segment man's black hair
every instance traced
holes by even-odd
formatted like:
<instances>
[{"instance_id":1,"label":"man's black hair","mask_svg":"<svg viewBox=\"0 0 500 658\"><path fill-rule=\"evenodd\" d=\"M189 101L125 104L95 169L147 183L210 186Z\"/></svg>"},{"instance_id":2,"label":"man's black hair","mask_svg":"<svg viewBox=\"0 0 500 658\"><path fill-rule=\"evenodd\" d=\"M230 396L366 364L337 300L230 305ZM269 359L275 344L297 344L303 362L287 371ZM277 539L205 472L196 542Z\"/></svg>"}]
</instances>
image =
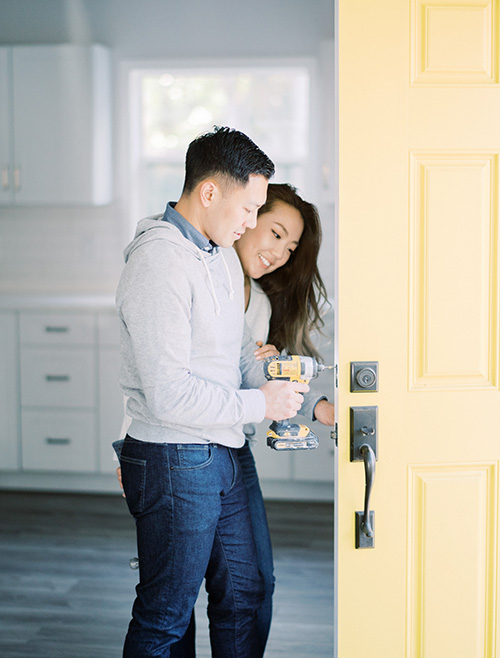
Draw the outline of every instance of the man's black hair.
<instances>
[{"instance_id":1,"label":"man's black hair","mask_svg":"<svg viewBox=\"0 0 500 658\"><path fill-rule=\"evenodd\" d=\"M274 175L275 169L274 164L264 152L245 134L235 129L214 126L213 130L201 135L191 142L186 153L185 170L184 192L190 193L199 182L211 176L221 176L229 180L242 185L247 185L250 174L261 174L268 180Z\"/></svg>"}]
</instances>

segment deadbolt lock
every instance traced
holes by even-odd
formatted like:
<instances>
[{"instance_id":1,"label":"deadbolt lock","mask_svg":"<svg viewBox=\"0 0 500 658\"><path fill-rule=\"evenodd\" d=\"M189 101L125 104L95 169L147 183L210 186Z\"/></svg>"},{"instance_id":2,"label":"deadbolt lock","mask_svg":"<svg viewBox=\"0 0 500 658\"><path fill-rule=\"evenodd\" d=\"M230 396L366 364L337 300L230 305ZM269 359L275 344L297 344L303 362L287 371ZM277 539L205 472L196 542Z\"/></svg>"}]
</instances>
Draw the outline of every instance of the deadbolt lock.
<instances>
[{"instance_id":1,"label":"deadbolt lock","mask_svg":"<svg viewBox=\"0 0 500 658\"><path fill-rule=\"evenodd\" d=\"M378 391L378 362L351 362L351 375L350 388L351 392L361 392Z\"/></svg>"}]
</instances>

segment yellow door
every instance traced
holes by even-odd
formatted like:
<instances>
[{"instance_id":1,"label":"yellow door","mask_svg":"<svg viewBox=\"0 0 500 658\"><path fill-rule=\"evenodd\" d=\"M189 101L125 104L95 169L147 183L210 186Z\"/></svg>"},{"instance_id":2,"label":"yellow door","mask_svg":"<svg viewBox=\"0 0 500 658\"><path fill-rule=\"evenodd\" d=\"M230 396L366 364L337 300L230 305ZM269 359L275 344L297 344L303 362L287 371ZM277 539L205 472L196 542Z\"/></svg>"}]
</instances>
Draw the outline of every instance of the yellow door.
<instances>
[{"instance_id":1,"label":"yellow door","mask_svg":"<svg viewBox=\"0 0 500 658\"><path fill-rule=\"evenodd\" d=\"M339 262L338 321L339 360L338 589L338 658L469 658L499 656L498 538L500 430L499 358L499 161L500 147L499 0L338 0L339 76ZM364 463L350 461L350 406L378 406L378 458L371 507L374 511L374 548L355 549L354 511L363 510ZM350 392L350 362L379 361L379 392Z\"/></svg>"}]
</instances>

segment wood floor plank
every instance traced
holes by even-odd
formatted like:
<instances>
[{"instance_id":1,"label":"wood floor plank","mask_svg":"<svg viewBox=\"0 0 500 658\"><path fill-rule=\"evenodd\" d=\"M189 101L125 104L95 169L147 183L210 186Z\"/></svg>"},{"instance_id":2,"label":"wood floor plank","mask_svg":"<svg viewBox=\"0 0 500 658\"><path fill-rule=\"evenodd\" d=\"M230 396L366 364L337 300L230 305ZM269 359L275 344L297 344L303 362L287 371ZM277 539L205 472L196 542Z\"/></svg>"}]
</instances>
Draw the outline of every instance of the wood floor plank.
<instances>
[{"instance_id":1,"label":"wood floor plank","mask_svg":"<svg viewBox=\"0 0 500 658\"><path fill-rule=\"evenodd\" d=\"M135 529L124 500L118 495L88 495L0 491L0 657L8 658L119 658L130 615L138 574L129 567L129 559L135 555ZM266 503L273 542L277 584L275 593L273 623L265 658L331 658L333 654L333 569L332 506L327 503L270 501ZM210 658L206 609L206 595L203 590L196 605L198 658Z\"/></svg>"}]
</instances>

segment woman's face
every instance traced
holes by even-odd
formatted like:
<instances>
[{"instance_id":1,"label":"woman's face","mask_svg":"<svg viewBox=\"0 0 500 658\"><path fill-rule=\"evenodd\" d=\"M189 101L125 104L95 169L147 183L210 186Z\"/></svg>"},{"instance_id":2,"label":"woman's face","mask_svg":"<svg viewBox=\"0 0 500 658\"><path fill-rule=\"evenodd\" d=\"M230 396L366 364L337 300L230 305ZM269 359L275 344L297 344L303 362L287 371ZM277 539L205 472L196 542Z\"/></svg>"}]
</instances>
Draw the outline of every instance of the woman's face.
<instances>
[{"instance_id":1,"label":"woman's face","mask_svg":"<svg viewBox=\"0 0 500 658\"><path fill-rule=\"evenodd\" d=\"M299 211L295 208L278 200L271 210L259 216L256 228L247 230L234 245L240 259L244 273L250 277L256 279L279 268L287 262L291 254L297 247L303 231L303 220Z\"/></svg>"}]
</instances>

